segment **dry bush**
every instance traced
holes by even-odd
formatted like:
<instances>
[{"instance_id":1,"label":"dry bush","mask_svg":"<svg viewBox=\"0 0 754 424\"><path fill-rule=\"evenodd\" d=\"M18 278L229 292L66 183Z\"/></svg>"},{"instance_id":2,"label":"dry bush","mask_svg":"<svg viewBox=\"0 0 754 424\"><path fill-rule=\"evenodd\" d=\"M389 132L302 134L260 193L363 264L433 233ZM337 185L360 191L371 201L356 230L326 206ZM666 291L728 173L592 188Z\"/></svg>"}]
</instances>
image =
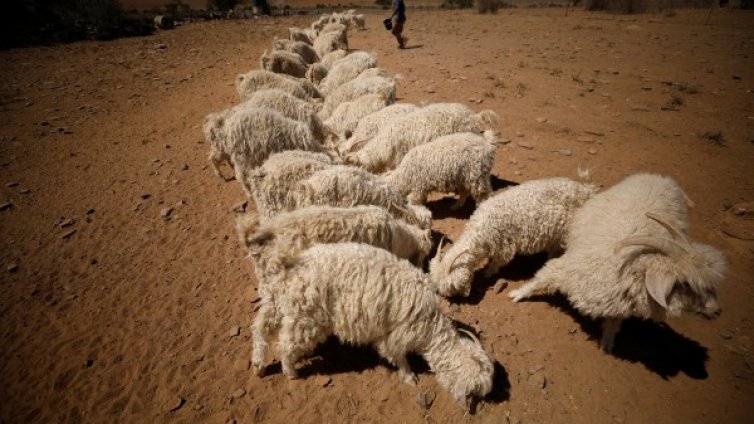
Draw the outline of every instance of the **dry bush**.
<instances>
[{"instance_id":1,"label":"dry bush","mask_svg":"<svg viewBox=\"0 0 754 424\"><path fill-rule=\"evenodd\" d=\"M500 9L509 6L502 0L476 0L476 5L478 13L483 14L489 13L494 14Z\"/></svg>"},{"instance_id":2,"label":"dry bush","mask_svg":"<svg viewBox=\"0 0 754 424\"><path fill-rule=\"evenodd\" d=\"M673 9L682 8L709 8L714 0L584 0L583 5L586 10L595 11L605 11L617 13L664 13L671 17Z\"/></svg>"}]
</instances>

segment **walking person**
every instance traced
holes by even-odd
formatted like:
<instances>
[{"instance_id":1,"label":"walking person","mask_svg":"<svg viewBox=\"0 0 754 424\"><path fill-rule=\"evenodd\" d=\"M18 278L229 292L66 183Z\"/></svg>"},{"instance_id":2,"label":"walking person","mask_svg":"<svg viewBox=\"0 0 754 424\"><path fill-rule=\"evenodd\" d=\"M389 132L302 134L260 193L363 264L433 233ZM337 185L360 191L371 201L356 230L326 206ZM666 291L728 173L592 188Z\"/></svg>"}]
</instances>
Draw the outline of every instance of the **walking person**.
<instances>
[{"instance_id":1,"label":"walking person","mask_svg":"<svg viewBox=\"0 0 754 424\"><path fill-rule=\"evenodd\" d=\"M394 11L390 18L395 17L395 23L393 27L391 32L396 38L398 42L400 49L404 49L406 45L408 39L402 35L403 26L406 20L405 9L405 5L403 0L394 0Z\"/></svg>"}]
</instances>

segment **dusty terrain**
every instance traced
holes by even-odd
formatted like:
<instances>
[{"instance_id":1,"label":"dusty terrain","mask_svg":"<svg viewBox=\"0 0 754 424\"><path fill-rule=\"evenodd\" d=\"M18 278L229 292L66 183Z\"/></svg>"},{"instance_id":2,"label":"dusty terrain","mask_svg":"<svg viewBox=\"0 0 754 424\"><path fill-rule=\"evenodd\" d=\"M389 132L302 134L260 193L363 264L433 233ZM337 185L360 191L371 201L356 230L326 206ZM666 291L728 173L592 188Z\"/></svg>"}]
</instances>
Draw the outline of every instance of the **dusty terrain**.
<instances>
[{"instance_id":1,"label":"dusty terrain","mask_svg":"<svg viewBox=\"0 0 754 424\"><path fill-rule=\"evenodd\" d=\"M328 343L300 367L304 379L288 382L274 365L261 380L248 370L250 347L248 327L257 298L252 266L246 261L234 231L234 207L245 199L238 183L219 181L207 167L208 147L200 128L205 115L236 103L234 75L258 67L258 56L291 26L308 25L313 16L244 21L196 23L150 37L0 51L0 301L0 422L352 422L681 422L738 423L750 421L754 408L753 300L754 248L752 220L735 214L754 202L754 30L751 13L716 11L709 25L703 25L707 11L682 11L676 16L615 16L545 9L504 11L493 17L467 12L414 12L406 26L410 49L399 51L380 25L382 15L369 15L367 31L350 34L350 47L377 52L380 66L404 78L399 90L400 101L460 101L476 109L491 108L501 115L500 135L512 141L498 150L494 170L496 187L542 177L575 175L578 166L590 168L595 181L608 187L634 171L651 171L676 177L696 205L690 212L693 237L723 249L731 267L721 290L724 314L713 322L689 314L664 326L631 321L617 338L614 356L598 350L598 324L578 317L559 296L515 305L494 289L495 281L477 278L471 298L451 308L453 317L477 330L499 364L493 395L466 416L417 359L421 385L415 389L400 383L396 372L370 351ZM450 214L448 198L429 204L437 216L433 229L456 239L473 208ZM515 288L541 265L542 257L517 260L498 275ZM713 133L721 130L724 144Z\"/></svg>"}]
</instances>

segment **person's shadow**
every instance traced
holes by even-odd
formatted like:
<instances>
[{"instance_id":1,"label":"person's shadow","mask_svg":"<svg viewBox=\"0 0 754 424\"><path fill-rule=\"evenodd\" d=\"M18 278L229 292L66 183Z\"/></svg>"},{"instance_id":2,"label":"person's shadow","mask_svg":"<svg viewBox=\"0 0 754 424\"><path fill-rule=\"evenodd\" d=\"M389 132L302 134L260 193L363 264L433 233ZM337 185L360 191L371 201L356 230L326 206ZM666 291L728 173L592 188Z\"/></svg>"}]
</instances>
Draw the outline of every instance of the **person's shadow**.
<instances>
[{"instance_id":1,"label":"person's shadow","mask_svg":"<svg viewBox=\"0 0 754 424\"><path fill-rule=\"evenodd\" d=\"M423 44L417 44L415 45L408 45L403 48L403 50L407 50L414 49L422 48L423 46Z\"/></svg>"}]
</instances>

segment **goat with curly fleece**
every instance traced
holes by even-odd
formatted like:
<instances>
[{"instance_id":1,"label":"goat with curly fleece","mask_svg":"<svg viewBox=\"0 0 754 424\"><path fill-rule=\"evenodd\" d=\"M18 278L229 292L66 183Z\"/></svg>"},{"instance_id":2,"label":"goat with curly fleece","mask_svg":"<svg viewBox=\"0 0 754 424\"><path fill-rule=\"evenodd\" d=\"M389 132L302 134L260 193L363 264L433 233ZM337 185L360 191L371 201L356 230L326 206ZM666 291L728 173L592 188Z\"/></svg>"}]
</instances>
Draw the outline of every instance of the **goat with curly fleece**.
<instances>
[{"instance_id":1,"label":"goat with curly fleece","mask_svg":"<svg viewBox=\"0 0 754 424\"><path fill-rule=\"evenodd\" d=\"M359 97L369 94L380 94L390 103L395 102L397 82L395 78L375 77L368 78L357 78L347 82L331 91L327 96L319 113L321 119L326 120L341 103L352 101Z\"/></svg>"},{"instance_id":2,"label":"goat with curly fleece","mask_svg":"<svg viewBox=\"0 0 754 424\"><path fill-rule=\"evenodd\" d=\"M273 42L273 50L286 51L297 54L303 59L305 63L309 65L318 62L320 59L316 52L311 45L304 42L285 39L279 39L275 38Z\"/></svg>"},{"instance_id":3,"label":"goat with curly fleece","mask_svg":"<svg viewBox=\"0 0 754 424\"><path fill-rule=\"evenodd\" d=\"M253 70L245 74L238 75L236 79L236 89L242 102L245 101L256 91L267 89L279 89L299 98L306 100L310 100L313 98L322 98L322 96L314 85L309 81L305 79L292 77L288 75L275 73L265 70Z\"/></svg>"},{"instance_id":4,"label":"goat with curly fleece","mask_svg":"<svg viewBox=\"0 0 754 424\"><path fill-rule=\"evenodd\" d=\"M356 149L363 143L372 138L378 131L382 127L387 125L395 120L401 120L419 108L415 105L407 103L395 103L361 118L352 133L345 132L343 136L347 139L339 141L338 152L339 155L344 156Z\"/></svg>"},{"instance_id":5,"label":"goat with curly fleece","mask_svg":"<svg viewBox=\"0 0 754 424\"><path fill-rule=\"evenodd\" d=\"M727 267L724 255L714 247L694 242L688 237L687 198L680 186L671 178L653 174L638 174L628 177L609 189L596 195L577 210L568 229L565 253L560 257L549 261L536 274L532 280L508 294L516 302L536 294L559 292L567 297L577 311L594 319L602 319L603 332L600 344L604 350L611 351L623 320L631 317L660 320L667 316L678 316L684 311L696 312L711 318L716 317L721 310L717 297L717 287L724 277Z\"/></svg>"},{"instance_id":6,"label":"goat with curly fleece","mask_svg":"<svg viewBox=\"0 0 754 424\"><path fill-rule=\"evenodd\" d=\"M344 138L346 133L351 133L355 128L363 117L379 110L383 108L389 104L390 100L385 97L383 93L369 94L359 97L351 101L341 103L324 123L335 139L333 144L337 144L338 140Z\"/></svg>"},{"instance_id":7,"label":"goat with curly fleece","mask_svg":"<svg viewBox=\"0 0 754 424\"><path fill-rule=\"evenodd\" d=\"M359 206L346 208L326 206L312 206L292 211L281 213L261 223L259 214L248 213L237 218L237 228L245 246L257 233L272 232L278 240L297 240L305 244L349 242L365 243L391 252L400 258L409 260L415 264L421 265L432 248L431 230L418 228L392 216L387 210L376 206Z\"/></svg>"},{"instance_id":8,"label":"goat with curly fleece","mask_svg":"<svg viewBox=\"0 0 754 424\"><path fill-rule=\"evenodd\" d=\"M216 175L224 179L220 169L221 162L226 161L234 168L237 181L246 189L245 182L248 174L252 169L261 165L271 154L287 150L305 150L317 152L323 151L323 147L315 140L309 124L287 118L280 113L266 108L247 107L232 111L228 114L209 114L203 128L211 147L209 158ZM247 195L251 198L253 193L246 190Z\"/></svg>"},{"instance_id":9,"label":"goat with curly fleece","mask_svg":"<svg viewBox=\"0 0 754 424\"><path fill-rule=\"evenodd\" d=\"M271 72L288 75L298 78L304 78L309 66L299 54L281 50L274 50L269 53L266 51L260 56L260 68Z\"/></svg>"},{"instance_id":10,"label":"goat with curly fleece","mask_svg":"<svg viewBox=\"0 0 754 424\"><path fill-rule=\"evenodd\" d=\"M358 168L340 165L326 168L311 175L308 179L304 180L296 187L294 195L296 199L297 208L315 205L325 205L343 207L352 207L358 205L373 205L382 207L395 216L408 222L426 229L431 227L431 213L427 208L408 204L405 199L393 186L370 173Z\"/></svg>"},{"instance_id":11,"label":"goat with curly fleece","mask_svg":"<svg viewBox=\"0 0 754 424\"><path fill-rule=\"evenodd\" d=\"M439 309L437 297L428 285L427 276L420 269L384 250L362 243L317 244L303 251L289 243L274 243L273 234L263 234L249 241L250 256L263 271L267 282L262 293L261 306L252 323L252 367L259 376L264 372L269 340L274 332L278 333L278 352L284 375L292 379L297 378L296 362L308 355L331 335L348 344L373 346L382 357L397 367L402 381L415 386L417 379L405 356L413 351L425 358L440 385L448 391L461 407L470 410L472 400L488 395L492 388L494 365L492 358L473 335L465 337ZM276 248L274 253L262 253L271 242Z\"/></svg>"},{"instance_id":12,"label":"goat with curly fleece","mask_svg":"<svg viewBox=\"0 0 754 424\"><path fill-rule=\"evenodd\" d=\"M560 251L565 240L567 226L578 208L594 195L597 189L594 185L577 182L564 177L529 181L496 194L479 204L457 240L446 253L439 252L430 262L430 277L442 296L469 296L475 271L487 265L486 277L497 273L499 268L511 261L516 254L533 254L544 251L552 254Z\"/></svg>"},{"instance_id":13,"label":"goat with curly fleece","mask_svg":"<svg viewBox=\"0 0 754 424\"><path fill-rule=\"evenodd\" d=\"M265 219L270 218L282 211L287 211L295 209L297 205L294 188L299 182L306 179L316 172L335 165L335 161L328 154L297 150L291 150L270 155L262 165L250 172L247 178L244 182L246 191L251 193L258 213Z\"/></svg>"},{"instance_id":14,"label":"goat with curly fleece","mask_svg":"<svg viewBox=\"0 0 754 424\"><path fill-rule=\"evenodd\" d=\"M393 185L411 204L426 204L427 196L432 192L458 193L459 199L450 209L457 210L465 204L469 193L477 204L486 199L492 190L490 177L497 141L493 131L485 131L484 136L473 133L456 133L440 137L430 142L411 149L402 160L396 169L383 174L382 178Z\"/></svg>"},{"instance_id":15,"label":"goat with curly fleece","mask_svg":"<svg viewBox=\"0 0 754 424\"><path fill-rule=\"evenodd\" d=\"M471 132L480 134L487 130L491 130L498 123L498 115L489 109L476 113L465 106L457 103L436 103L419 108L404 119L394 120L386 125L357 151L349 154L345 158L347 163L363 167L371 172L379 173L395 168L409 150L422 144L427 143L441 136L459 132ZM327 99L320 115L321 118L327 104Z\"/></svg>"}]
</instances>

